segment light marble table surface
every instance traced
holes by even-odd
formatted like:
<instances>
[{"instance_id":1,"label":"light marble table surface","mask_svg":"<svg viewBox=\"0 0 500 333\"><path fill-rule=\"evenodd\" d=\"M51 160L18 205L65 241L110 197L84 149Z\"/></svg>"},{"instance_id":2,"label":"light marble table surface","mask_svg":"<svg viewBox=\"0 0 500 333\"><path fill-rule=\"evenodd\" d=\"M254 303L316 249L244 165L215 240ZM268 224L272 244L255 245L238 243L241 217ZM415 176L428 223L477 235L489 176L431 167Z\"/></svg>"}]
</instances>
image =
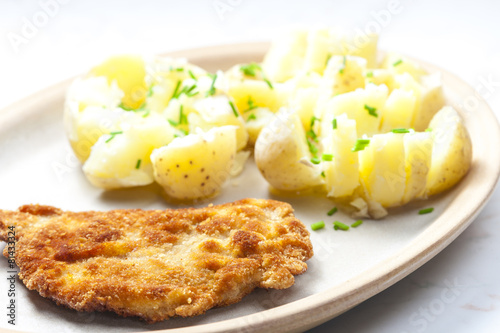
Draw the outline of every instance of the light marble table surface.
<instances>
[{"instance_id":1,"label":"light marble table surface","mask_svg":"<svg viewBox=\"0 0 500 333\"><path fill-rule=\"evenodd\" d=\"M414 0L374 1L274 1L252 0L158 1L100 1L58 0L24 1L0 0L0 108L62 80L82 72L100 60L103 54L126 52L160 53L187 48L247 41L266 41L285 29L299 27L336 26L364 29L375 21L381 31L380 48L387 50L392 49L435 64L455 74L477 89L500 118L500 19L500 2L492 0L464 1L418 1ZM440 254L403 280L344 314L310 331L314 333L338 331L343 332L497 332L500 325L500 228L495 224L500 222L500 193L497 189L482 212L468 229ZM22 34L26 20L41 19L39 27L20 40L11 36ZM34 18L45 8L53 14L45 22L42 17Z\"/></svg>"}]
</instances>

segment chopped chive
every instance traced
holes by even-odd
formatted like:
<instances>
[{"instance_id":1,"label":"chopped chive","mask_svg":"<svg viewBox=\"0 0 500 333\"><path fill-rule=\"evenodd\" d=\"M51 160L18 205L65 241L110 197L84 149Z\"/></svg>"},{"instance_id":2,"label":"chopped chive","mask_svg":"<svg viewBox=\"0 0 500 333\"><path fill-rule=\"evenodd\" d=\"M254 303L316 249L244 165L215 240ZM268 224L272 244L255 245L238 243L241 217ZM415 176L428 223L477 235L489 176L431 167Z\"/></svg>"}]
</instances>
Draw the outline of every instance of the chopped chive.
<instances>
[{"instance_id":1,"label":"chopped chive","mask_svg":"<svg viewBox=\"0 0 500 333\"><path fill-rule=\"evenodd\" d=\"M150 113L150 110L148 110L141 116L144 118L148 117Z\"/></svg>"},{"instance_id":2,"label":"chopped chive","mask_svg":"<svg viewBox=\"0 0 500 333\"><path fill-rule=\"evenodd\" d=\"M319 164L321 161L319 158L315 157L314 157L310 159L311 163L315 164Z\"/></svg>"},{"instance_id":3,"label":"chopped chive","mask_svg":"<svg viewBox=\"0 0 500 333\"><path fill-rule=\"evenodd\" d=\"M175 86L174 92L172 96L172 99L176 98L177 93L181 84L181 83L180 79L178 82L177 80L176 88Z\"/></svg>"},{"instance_id":4,"label":"chopped chive","mask_svg":"<svg viewBox=\"0 0 500 333\"><path fill-rule=\"evenodd\" d=\"M322 160L325 161L332 161L333 159L333 154L322 154Z\"/></svg>"},{"instance_id":5,"label":"chopped chive","mask_svg":"<svg viewBox=\"0 0 500 333\"><path fill-rule=\"evenodd\" d=\"M171 119L168 119L168 121L172 126L176 127L180 124L179 123Z\"/></svg>"},{"instance_id":6,"label":"chopped chive","mask_svg":"<svg viewBox=\"0 0 500 333\"><path fill-rule=\"evenodd\" d=\"M263 79L269 87L270 89L274 89L274 88L270 81L266 78Z\"/></svg>"},{"instance_id":7,"label":"chopped chive","mask_svg":"<svg viewBox=\"0 0 500 333\"><path fill-rule=\"evenodd\" d=\"M216 90L214 85L217 78L217 74L210 74L208 75L212 77L212 81L209 90L208 90L206 95L209 96L211 96L215 94Z\"/></svg>"},{"instance_id":8,"label":"chopped chive","mask_svg":"<svg viewBox=\"0 0 500 333\"><path fill-rule=\"evenodd\" d=\"M428 128L424 131L427 132L432 132L432 128Z\"/></svg>"},{"instance_id":9,"label":"chopped chive","mask_svg":"<svg viewBox=\"0 0 500 333\"><path fill-rule=\"evenodd\" d=\"M346 57L344 54L343 59L343 65L339 70L339 74L343 74L344 72L344 70L346 66Z\"/></svg>"},{"instance_id":10,"label":"chopped chive","mask_svg":"<svg viewBox=\"0 0 500 333\"><path fill-rule=\"evenodd\" d=\"M141 159L138 159L136 165L136 167L134 168L139 169L141 164Z\"/></svg>"},{"instance_id":11,"label":"chopped chive","mask_svg":"<svg viewBox=\"0 0 500 333\"><path fill-rule=\"evenodd\" d=\"M364 105L364 109L368 111L369 115L376 117L378 117L378 115L376 111L377 109L375 107L371 107L366 104Z\"/></svg>"},{"instance_id":12,"label":"chopped chive","mask_svg":"<svg viewBox=\"0 0 500 333\"><path fill-rule=\"evenodd\" d=\"M318 138L316 133L311 129L310 130L306 132L306 136L310 138L315 142L318 142Z\"/></svg>"},{"instance_id":13,"label":"chopped chive","mask_svg":"<svg viewBox=\"0 0 500 333\"><path fill-rule=\"evenodd\" d=\"M390 132L395 133L409 133L410 131L409 129L401 128L395 128L397 129L392 129L392 131Z\"/></svg>"},{"instance_id":14,"label":"chopped chive","mask_svg":"<svg viewBox=\"0 0 500 333\"><path fill-rule=\"evenodd\" d=\"M320 221L312 224L311 225L311 229L314 231L321 229L325 227L325 224L323 220Z\"/></svg>"},{"instance_id":15,"label":"chopped chive","mask_svg":"<svg viewBox=\"0 0 500 333\"><path fill-rule=\"evenodd\" d=\"M126 111L133 111L133 109L128 107L123 104L123 102L119 104L119 107Z\"/></svg>"},{"instance_id":16,"label":"chopped chive","mask_svg":"<svg viewBox=\"0 0 500 333\"><path fill-rule=\"evenodd\" d=\"M116 135L121 134L124 132L122 131L118 131L109 133L110 134L110 138L108 138L105 142L107 143L113 139Z\"/></svg>"},{"instance_id":17,"label":"chopped chive","mask_svg":"<svg viewBox=\"0 0 500 333\"><path fill-rule=\"evenodd\" d=\"M229 101L229 105L230 105L232 110L235 117L238 117L239 115L232 101Z\"/></svg>"},{"instance_id":18,"label":"chopped chive","mask_svg":"<svg viewBox=\"0 0 500 333\"><path fill-rule=\"evenodd\" d=\"M154 85L151 85L148 90L147 95L147 97L151 97L153 95L153 91Z\"/></svg>"},{"instance_id":19,"label":"chopped chive","mask_svg":"<svg viewBox=\"0 0 500 333\"><path fill-rule=\"evenodd\" d=\"M427 214L433 212L434 208L430 207L432 208L428 208L419 210L418 214L420 215Z\"/></svg>"},{"instance_id":20,"label":"chopped chive","mask_svg":"<svg viewBox=\"0 0 500 333\"><path fill-rule=\"evenodd\" d=\"M350 150L353 152L355 152L363 150L367 147L370 142L370 140L368 139L358 139L356 142L355 146Z\"/></svg>"},{"instance_id":21,"label":"chopped chive","mask_svg":"<svg viewBox=\"0 0 500 333\"><path fill-rule=\"evenodd\" d=\"M332 123L333 129L337 129L337 120L335 117L332 121Z\"/></svg>"},{"instance_id":22,"label":"chopped chive","mask_svg":"<svg viewBox=\"0 0 500 333\"><path fill-rule=\"evenodd\" d=\"M179 124L188 124L187 118L183 111L183 106L181 103L179 113Z\"/></svg>"},{"instance_id":23,"label":"chopped chive","mask_svg":"<svg viewBox=\"0 0 500 333\"><path fill-rule=\"evenodd\" d=\"M321 175L323 178L326 178L325 172L323 171L322 170Z\"/></svg>"},{"instance_id":24,"label":"chopped chive","mask_svg":"<svg viewBox=\"0 0 500 333\"><path fill-rule=\"evenodd\" d=\"M393 64L394 67L400 65L403 61L404 60L400 59L395 62Z\"/></svg>"},{"instance_id":25,"label":"chopped chive","mask_svg":"<svg viewBox=\"0 0 500 333\"><path fill-rule=\"evenodd\" d=\"M318 152L318 148L308 140L307 141L307 145L308 143L309 150L312 154L316 154Z\"/></svg>"},{"instance_id":26,"label":"chopped chive","mask_svg":"<svg viewBox=\"0 0 500 333\"><path fill-rule=\"evenodd\" d=\"M341 230L347 231L349 228L349 226L343 223L338 221L337 221L332 222L334 223L334 229L336 230L340 229Z\"/></svg>"},{"instance_id":27,"label":"chopped chive","mask_svg":"<svg viewBox=\"0 0 500 333\"><path fill-rule=\"evenodd\" d=\"M184 68L182 67L177 67L179 68L174 69L179 72L184 71Z\"/></svg>"},{"instance_id":28,"label":"chopped chive","mask_svg":"<svg viewBox=\"0 0 500 333\"><path fill-rule=\"evenodd\" d=\"M193 72L190 70L189 69L188 73L191 78L196 81L197 81L197 79Z\"/></svg>"},{"instance_id":29,"label":"chopped chive","mask_svg":"<svg viewBox=\"0 0 500 333\"><path fill-rule=\"evenodd\" d=\"M255 105L253 100L251 96L249 94L247 102L248 106L248 108L244 111L243 111L244 113L252 110L258 107L259 106Z\"/></svg>"},{"instance_id":30,"label":"chopped chive","mask_svg":"<svg viewBox=\"0 0 500 333\"><path fill-rule=\"evenodd\" d=\"M256 70L261 70L261 66L256 63L251 63L249 64L240 66L240 71L242 71L245 75L255 77L256 75Z\"/></svg>"},{"instance_id":31,"label":"chopped chive","mask_svg":"<svg viewBox=\"0 0 500 333\"><path fill-rule=\"evenodd\" d=\"M371 71L367 73L366 76L367 77L371 78L372 76L373 78L373 71L372 73Z\"/></svg>"},{"instance_id":32,"label":"chopped chive","mask_svg":"<svg viewBox=\"0 0 500 333\"><path fill-rule=\"evenodd\" d=\"M320 119L314 116L312 116L310 120L310 128L312 129L314 125L314 124L316 121L320 121Z\"/></svg>"},{"instance_id":33,"label":"chopped chive","mask_svg":"<svg viewBox=\"0 0 500 333\"><path fill-rule=\"evenodd\" d=\"M327 213L328 216L332 216L334 214L338 211L338 208L336 207L334 207L329 211Z\"/></svg>"},{"instance_id":34,"label":"chopped chive","mask_svg":"<svg viewBox=\"0 0 500 333\"><path fill-rule=\"evenodd\" d=\"M188 135L188 131L184 129L179 129L179 131L181 131L184 135Z\"/></svg>"},{"instance_id":35,"label":"chopped chive","mask_svg":"<svg viewBox=\"0 0 500 333\"><path fill-rule=\"evenodd\" d=\"M254 113L252 113L252 115L251 113L247 119L247 121L254 120L256 120L257 119Z\"/></svg>"},{"instance_id":36,"label":"chopped chive","mask_svg":"<svg viewBox=\"0 0 500 333\"><path fill-rule=\"evenodd\" d=\"M351 225L352 228L355 228L361 225L363 222L362 220L358 220L352 224Z\"/></svg>"}]
</instances>

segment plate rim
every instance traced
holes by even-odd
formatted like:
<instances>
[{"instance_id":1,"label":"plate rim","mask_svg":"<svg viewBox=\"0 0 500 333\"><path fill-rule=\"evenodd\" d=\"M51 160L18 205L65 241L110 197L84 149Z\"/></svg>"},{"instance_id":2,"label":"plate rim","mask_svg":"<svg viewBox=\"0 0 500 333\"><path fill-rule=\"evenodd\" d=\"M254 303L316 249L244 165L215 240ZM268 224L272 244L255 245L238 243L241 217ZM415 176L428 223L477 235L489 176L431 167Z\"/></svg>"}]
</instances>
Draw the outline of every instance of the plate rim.
<instances>
[{"instance_id":1,"label":"plate rim","mask_svg":"<svg viewBox=\"0 0 500 333\"><path fill-rule=\"evenodd\" d=\"M289 303L255 313L217 322L186 327L156 330L156 332L254 332L258 331L281 332L297 332L314 327L348 310L399 281L426 263L445 248L468 227L488 202L496 187L500 176L500 154L490 154L486 165L477 160L486 153L488 145L478 148L473 139L473 166L466 177L451 190L458 192L442 213L421 233L406 246L390 257L373 267L358 274L340 286L333 286L321 293L317 293ZM45 112L34 110L34 104L63 94L74 76L41 90L7 106L0 110L0 131L27 115L32 113L39 114ZM196 58L214 57L223 54L224 57L234 57L240 55L256 55L260 59L269 46L270 42L247 42L249 43L224 44L179 50L160 54L164 56L185 57L196 64ZM437 66L409 56L432 72L437 71L453 80L455 85L475 96L480 106L480 116L475 118L475 124L480 121L484 131L483 141L500 142L500 126L497 118L489 105L472 87L455 75ZM469 183L478 176L485 182L472 187L480 196L467 195L468 200L459 207L459 218L445 220L452 215L450 211L464 195L464 189L471 190ZM470 125L466 125L470 134ZM463 111L457 110L464 116Z\"/></svg>"}]
</instances>

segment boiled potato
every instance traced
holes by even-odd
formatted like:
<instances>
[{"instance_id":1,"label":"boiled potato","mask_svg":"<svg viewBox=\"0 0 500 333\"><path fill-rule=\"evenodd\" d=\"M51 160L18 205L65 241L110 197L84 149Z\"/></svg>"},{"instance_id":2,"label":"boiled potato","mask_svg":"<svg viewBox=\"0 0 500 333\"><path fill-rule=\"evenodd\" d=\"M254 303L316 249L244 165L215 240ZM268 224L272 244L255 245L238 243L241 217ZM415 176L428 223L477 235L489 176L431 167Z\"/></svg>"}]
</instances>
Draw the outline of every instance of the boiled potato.
<instances>
[{"instance_id":1,"label":"boiled potato","mask_svg":"<svg viewBox=\"0 0 500 333\"><path fill-rule=\"evenodd\" d=\"M422 76L428 73L419 65L416 62L398 54L391 53L386 56L383 62L382 67L389 70L395 74L400 74L407 73L412 76L415 80L419 81Z\"/></svg>"},{"instance_id":2,"label":"boiled potato","mask_svg":"<svg viewBox=\"0 0 500 333\"><path fill-rule=\"evenodd\" d=\"M229 84L228 95L232 97L237 108L243 112L254 106L269 108L272 112L277 112L279 108L286 105L290 87L287 85L274 83L271 88L265 81L253 80L242 80L240 81L231 81Z\"/></svg>"},{"instance_id":3,"label":"boiled potato","mask_svg":"<svg viewBox=\"0 0 500 333\"><path fill-rule=\"evenodd\" d=\"M311 119L314 115L314 113L320 92L317 88L309 87L311 88L300 88L295 91L290 97L288 106L293 109L300 119L304 128L308 128L310 125Z\"/></svg>"},{"instance_id":4,"label":"boiled potato","mask_svg":"<svg viewBox=\"0 0 500 333\"><path fill-rule=\"evenodd\" d=\"M294 32L281 36L271 44L271 48L266 54L262 66L263 70L271 81L276 82L283 82L291 78L303 68L305 54L307 47L307 31L294 31Z\"/></svg>"},{"instance_id":5,"label":"boiled potato","mask_svg":"<svg viewBox=\"0 0 500 333\"><path fill-rule=\"evenodd\" d=\"M365 85L372 84L379 85L383 84L387 86L390 92L394 89L395 85L394 73L386 69L368 69L365 73Z\"/></svg>"},{"instance_id":6,"label":"boiled potato","mask_svg":"<svg viewBox=\"0 0 500 333\"><path fill-rule=\"evenodd\" d=\"M313 72L317 73L322 74L328 59L329 53L328 46L329 38L329 34L326 29L310 30L307 35L307 48L304 57L303 70L306 72Z\"/></svg>"},{"instance_id":7,"label":"boiled potato","mask_svg":"<svg viewBox=\"0 0 500 333\"><path fill-rule=\"evenodd\" d=\"M112 57L92 69L89 74L96 77L101 76L106 77L110 85L114 80L124 93L122 100L123 105L127 108L131 109L135 109L141 106L145 100L148 89L145 79L146 75L146 71L144 59L142 57L134 55L122 55Z\"/></svg>"},{"instance_id":8,"label":"boiled potato","mask_svg":"<svg viewBox=\"0 0 500 333\"><path fill-rule=\"evenodd\" d=\"M289 109L284 108L278 113L273 121L263 128L259 136L255 145L255 161L261 173L268 182L274 187L280 190L300 190L319 185L323 183L319 167L309 162L311 158L308 148L305 133L298 115Z\"/></svg>"},{"instance_id":9,"label":"boiled potato","mask_svg":"<svg viewBox=\"0 0 500 333\"><path fill-rule=\"evenodd\" d=\"M322 137L323 153L332 155L332 161L322 161L321 165L324 172L326 183L327 196L336 198L352 195L354 190L359 186L358 153L350 151L357 141L356 120L348 119L345 114L335 117L332 115L326 115L322 124ZM335 128L332 124L335 123Z\"/></svg>"},{"instance_id":10,"label":"boiled potato","mask_svg":"<svg viewBox=\"0 0 500 333\"><path fill-rule=\"evenodd\" d=\"M134 122L133 124L121 123L121 130L101 136L91 150L91 154L83 166L83 170L87 178L94 186L106 189L146 185L154 182L153 173L153 169L150 158L153 149L166 145L173 139L173 130L169 123L161 117L157 115L151 115L140 122Z\"/></svg>"},{"instance_id":11,"label":"boiled potato","mask_svg":"<svg viewBox=\"0 0 500 333\"><path fill-rule=\"evenodd\" d=\"M341 94L365 87L365 81L364 72L366 68L366 61L364 58L351 56L332 56L329 61L323 75L324 81L324 85L328 87L330 95L334 95Z\"/></svg>"},{"instance_id":12,"label":"boiled potato","mask_svg":"<svg viewBox=\"0 0 500 333\"><path fill-rule=\"evenodd\" d=\"M429 126L433 139L432 160L430 170L427 177L426 191L426 195L431 195L439 193L455 185L467 172L471 166L472 158L472 144L468 133L465 127L463 120L454 108L450 106L446 106L439 111L432 119Z\"/></svg>"},{"instance_id":13,"label":"boiled potato","mask_svg":"<svg viewBox=\"0 0 500 333\"><path fill-rule=\"evenodd\" d=\"M408 128L412 127L414 116L416 98L412 91L407 91L400 89L396 89L391 92L384 105L382 113L382 117L380 127L380 131L384 133L398 128Z\"/></svg>"},{"instance_id":14,"label":"boiled potato","mask_svg":"<svg viewBox=\"0 0 500 333\"><path fill-rule=\"evenodd\" d=\"M330 113L337 116L345 113L349 119L356 120L358 137L364 134L370 136L378 132L384 106L387 98L388 90L385 85L378 86L370 84L364 89L358 89L354 91L335 96L322 106L316 109L316 117L320 119L326 114Z\"/></svg>"},{"instance_id":15,"label":"boiled potato","mask_svg":"<svg viewBox=\"0 0 500 333\"><path fill-rule=\"evenodd\" d=\"M175 199L190 200L209 197L218 193L224 184L229 179L236 152L236 126L224 126L213 128L206 132L198 131L183 137L175 138L169 145L154 150L150 157L154 167L154 178L164 189L167 194Z\"/></svg>"},{"instance_id":16,"label":"boiled potato","mask_svg":"<svg viewBox=\"0 0 500 333\"><path fill-rule=\"evenodd\" d=\"M427 175L430 169L432 156L432 150L433 142L431 133L427 132L411 132L404 135L405 160L406 180L406 187L402 202L404 204L416 198L423 197L425 191Z\"/></svg>"},{"instance_id":17,"label":"boiled potato","mask_svg":"<svg viewBox=\"0 0 500 333\"><path fill-rule=\"evenodd\" d=\"M247 146L248 138L248 134L246 130L244 120L236 109L234 111L231 106L230 101L227 96L221 95L197 100L193 105L195 112L188 116L190 132L193 132L195 128L200 128L205 131L215 127L219 127L229 125L234 125L236 128L237 150L240 150Z\"/></svg>"},{"instance_id":18,"label":"boiled potato","mask_svg":"<svg viewBox=\"0 0 500 333\"><path fill-rule=\"evenodd\" d=\"M359 152L359 162L360 178L367 192L370 199L380 204L384 207L390 207L400 205L404 196L406 183L405 158L404 134L391 133L380 134L374 135L370 140L368 146Z\"/></svg>"},{"instance_id":19,"label":"boiled potato","mask_svg":"<svg viewBox=\"0 0 500 333\"><path fill-rule=\"evenodd\" d=\"M441 73L434 73L434 74L423 76L421 78L422 91L421 98L421 104L420 108L415 116L414 127L416 131L423 131L428 127L432 118L438 111L444 107L445 103L445 99L442 87L441 77Z\"/></svg>"}]
</instances>

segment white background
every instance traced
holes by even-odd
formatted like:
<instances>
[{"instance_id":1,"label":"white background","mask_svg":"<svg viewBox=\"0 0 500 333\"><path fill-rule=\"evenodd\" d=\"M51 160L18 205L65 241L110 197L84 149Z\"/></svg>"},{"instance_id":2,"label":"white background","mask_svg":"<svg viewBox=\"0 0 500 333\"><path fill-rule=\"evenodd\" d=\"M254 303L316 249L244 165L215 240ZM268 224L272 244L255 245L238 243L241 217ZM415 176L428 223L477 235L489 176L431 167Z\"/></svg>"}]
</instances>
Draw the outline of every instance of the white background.
<instances>
[{"instance_id":1,"label":"white background","mask_svg":"<svg viewBox=\"0 0 500 333\"><path fill-rule=\"evenodd\" d=\"M281 31L294 27L338 26L347 29L381 28L380 48L394 50L435 64L453 73L477 89L500 118L500 2L492 0L458 1L419 1L415 0L385 1L276 1L252 0L146 1L112 1L54 0L38 1L0 0L0 109L41 89L84 71L111 53L158 53L208 45L270 40ZM484 210L469 229L439 255L407 278L348 312L311 331L316 333L336 331L347 332L494 332L500 327L500 229L497 224L500 220L500 194L498 189ZM396 8L391 15L388 8Z\"/></svg>"}]
</instances>

